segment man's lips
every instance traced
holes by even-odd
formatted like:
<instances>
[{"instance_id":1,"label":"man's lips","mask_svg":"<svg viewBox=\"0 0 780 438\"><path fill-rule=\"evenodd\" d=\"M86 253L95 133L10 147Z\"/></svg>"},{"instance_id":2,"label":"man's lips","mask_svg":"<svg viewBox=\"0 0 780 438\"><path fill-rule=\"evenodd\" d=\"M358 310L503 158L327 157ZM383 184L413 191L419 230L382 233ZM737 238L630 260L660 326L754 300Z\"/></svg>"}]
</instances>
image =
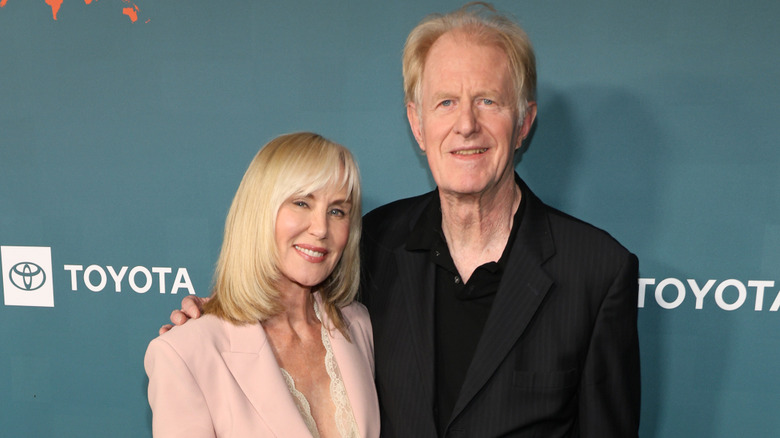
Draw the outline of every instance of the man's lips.
<instances>
[{"instance_id":1,"label":"man's lips","mask_svg":"<svg viewBox=\"0 0 780 438\"><path fill-rule=\"evenodd\" d=\"M465 156L485 153L488 149L489 148L467 148L469 149L464 149L453 151L452 154L457 155Z\"/></svg>"}]
</instances>

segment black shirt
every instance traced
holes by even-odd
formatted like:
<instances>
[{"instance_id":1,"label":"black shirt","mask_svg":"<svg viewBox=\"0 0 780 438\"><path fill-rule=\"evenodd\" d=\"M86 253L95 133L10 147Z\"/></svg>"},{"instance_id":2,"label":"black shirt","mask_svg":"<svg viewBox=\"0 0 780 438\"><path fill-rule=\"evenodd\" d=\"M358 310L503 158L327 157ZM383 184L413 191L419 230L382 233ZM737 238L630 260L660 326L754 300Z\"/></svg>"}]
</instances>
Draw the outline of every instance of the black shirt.
<instances>
[{"instance_id":1,"label":"black shirt","mask_svg":"<svg viewBox=\"0 0 780 438\"><path fill-rule=\"evenodd\" d=\"M438 192L420 217L408 239L406 246L408 250L429 251L429 260L436 265L434 312L435 374L435 412L439 434L443 434L452 412L490 311L521 221L525 203L523 197L514 217L513 224L507 243L499 260L481 265L472 274L468 282L464 284L451 257L442 228L442 216Z\"/></svg>"}]
</instances>

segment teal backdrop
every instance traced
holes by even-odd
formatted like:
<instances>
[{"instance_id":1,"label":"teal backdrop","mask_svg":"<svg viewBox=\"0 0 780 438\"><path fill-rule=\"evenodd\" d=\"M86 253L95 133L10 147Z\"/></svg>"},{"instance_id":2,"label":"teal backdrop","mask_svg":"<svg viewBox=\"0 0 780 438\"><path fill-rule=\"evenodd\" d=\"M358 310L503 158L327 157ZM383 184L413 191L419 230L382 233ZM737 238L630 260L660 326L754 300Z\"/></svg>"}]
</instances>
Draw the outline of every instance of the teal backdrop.
<instances>
[{"instance_id":1,"label":"teal backdrop","mask_svg":"<svg viewBox=\"0 0 780 438\"><path fill-rule=\"evenodd\" d=\"M65 0L56 12L43 0L0 0L0 237L4 301L0 311L0 435L10 437L151 437L151 420L142 361L147 344L187 293L207 296L226 212L245 168L259 147L279 133L313 130L352 148L362 168L366 211L386 202L430 190L433 181L407 127L402 96L400 55L406 34L427 13L454 10L460 3L439 0L365 1L255 1ZM516 169L542 199L608 231L639 256L641 280L637 290L643 380L641 432L642 437L771 437L780 431L780 313L780 204L778 182L780 122L780 2L768 0L548 1L497 0L496 7L514 15L530 35L538 55L538 125Z\"/></svg>"}]
</instances>

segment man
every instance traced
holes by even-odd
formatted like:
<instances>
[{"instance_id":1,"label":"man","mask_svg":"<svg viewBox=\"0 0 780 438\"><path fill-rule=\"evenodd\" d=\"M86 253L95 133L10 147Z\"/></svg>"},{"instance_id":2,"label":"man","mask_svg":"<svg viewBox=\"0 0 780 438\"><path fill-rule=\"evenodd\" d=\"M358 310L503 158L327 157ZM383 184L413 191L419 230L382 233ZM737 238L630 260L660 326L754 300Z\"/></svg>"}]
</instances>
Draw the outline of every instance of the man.
<instances>
[{"instance_id":1,"label":"man","mask_svg":"<svg viewBox=\"0 0 780 438\"><path fill-rule=\"evenodd\" d=\"M390 437L498 437L637 437L640 396L639 355L636 321L637 258L606 233L543 204L514 172L514 158L536 117L534 54L526 35L515 23L498 14L488 5L478 3L445 15L426 18L409 34L404 51L403 65L406 108L412 133L425 154L438 189L424 195L391 203L364 216L361 294L373 320L377 389L380 401L382 435ZM184 317L175 311L172 320Z\"/></svg>"}]
</instances>

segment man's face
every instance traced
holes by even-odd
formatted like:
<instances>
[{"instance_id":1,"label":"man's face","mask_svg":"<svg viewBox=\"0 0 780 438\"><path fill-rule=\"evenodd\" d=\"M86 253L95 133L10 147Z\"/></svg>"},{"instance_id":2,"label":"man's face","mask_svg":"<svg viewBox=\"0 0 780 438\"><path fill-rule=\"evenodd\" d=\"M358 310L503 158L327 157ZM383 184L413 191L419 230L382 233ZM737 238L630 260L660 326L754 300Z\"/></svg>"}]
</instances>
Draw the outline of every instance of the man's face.
<instances>
[{"instance_id":1,"label":"man's face","mask_svg":"<svg viewBox=\"0 0 780 438\"><path fill-rule=\"evenodd\" d=\"M479 195L496 191L509 184L513 184L513 155L530 128L536 113L535 103L531 103L523 121L518 120L517 100L506 54L500 48L471 43L465 37L449 33L440 37L430 49L424 67L421 83L421 102L407 104L407 113L412 131L421 149L425 152L434 179L443 195Z\"/></svg>"}]
</instances>

